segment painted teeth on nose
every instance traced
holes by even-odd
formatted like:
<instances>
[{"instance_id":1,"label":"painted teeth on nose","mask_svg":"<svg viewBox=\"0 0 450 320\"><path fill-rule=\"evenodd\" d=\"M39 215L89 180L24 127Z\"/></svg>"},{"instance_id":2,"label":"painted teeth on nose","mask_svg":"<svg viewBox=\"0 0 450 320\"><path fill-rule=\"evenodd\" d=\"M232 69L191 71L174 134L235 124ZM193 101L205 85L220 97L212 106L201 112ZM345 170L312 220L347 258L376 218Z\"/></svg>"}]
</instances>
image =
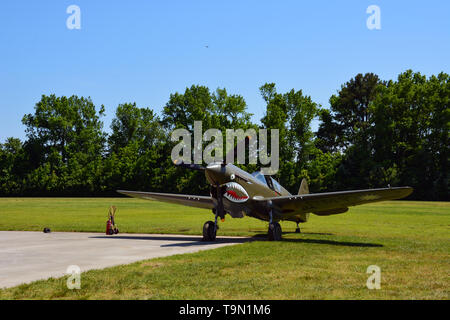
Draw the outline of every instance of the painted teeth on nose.
<instances>
[{"instance_id":1,"label":"painted teeth on nose","mask_svg":"<svg viewBox=\"0 0 450 320\"><path fill-rule=\"evenodd\" d=\"M234 182L232 183L230 183L229 187L231 188L242 192L245 193L245 192L244 188L239 184Z\"/></svg>"}]
</instances>

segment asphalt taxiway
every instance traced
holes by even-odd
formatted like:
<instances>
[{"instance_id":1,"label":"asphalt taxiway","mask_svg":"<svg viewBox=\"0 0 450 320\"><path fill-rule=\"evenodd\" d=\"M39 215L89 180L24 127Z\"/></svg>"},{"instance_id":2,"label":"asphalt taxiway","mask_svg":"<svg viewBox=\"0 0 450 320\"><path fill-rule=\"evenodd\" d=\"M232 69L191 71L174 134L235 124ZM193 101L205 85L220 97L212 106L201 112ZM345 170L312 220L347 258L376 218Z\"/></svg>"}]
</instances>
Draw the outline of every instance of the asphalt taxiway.
<instances>
[{"instance_id":1,"label":"asphalt taxiway","mask_svg":"<svg viewBox=\"0 0 450 320\"><path fill-rule=\"evenodd\" d=\"M82 272L92 269L99 269L112 266L130 263L141 260L178 254L189 253L242 243L250 240L249 238L235 237L217 237L216 242L202 242L202 236L133 234L120 234L109 236L98 233L56 232L49 233L22 231L0 231L0 288L10 287L42 279L61 277L67 274L68 267L74 265L79 267Z\"/></svg>"}]
</instances>

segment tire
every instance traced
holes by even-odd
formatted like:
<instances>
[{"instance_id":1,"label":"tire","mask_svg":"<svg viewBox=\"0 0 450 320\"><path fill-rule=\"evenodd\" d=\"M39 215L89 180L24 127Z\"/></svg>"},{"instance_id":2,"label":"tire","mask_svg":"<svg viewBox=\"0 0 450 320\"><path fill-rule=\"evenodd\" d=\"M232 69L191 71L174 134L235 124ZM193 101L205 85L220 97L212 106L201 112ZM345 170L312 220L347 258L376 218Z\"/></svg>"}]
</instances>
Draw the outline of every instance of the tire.
<instances>
[{"instance_id":1,"label":"tire","mask_svg":"<svg viewBox=\"0 0 450 320\"><path fill-rule=\"evenodd\" d=\"M203 241L215 241L216 239L216 230L214 230L214 226L215 226L214 222L210 221L208 221L204 224L203 229Z\"/></svg>"},{"instance_id":2,"label":"tire","mask_svg":"<svg viewBox=\"0 0 450 320\"><path fill-rule=\"evenodd\" d=\"M113 235L114 233L113 229L111 227L108 231L109 236L110 235Z\"/></svg>"},{"instance_id":3,"label":"tire","mask_svg":"<svg viewBox=\"0 0 450 320\"><path fill-rule=\"evenodd\" d=\"M117 228L115 229L114 230L114 234L118 234L119 233L119 229Z\"/></svg>"},{"instance_id":4,"label":"tire","mask_svg":"<svg viewBox=\"0 0 450 320\"><path fill-rule=\"evenodd\" d=\"M280 224L276 222L269 224L268 235L268 240L271 241L280 241L282 238L282 230Z\"/></svg>"}]
</instances>

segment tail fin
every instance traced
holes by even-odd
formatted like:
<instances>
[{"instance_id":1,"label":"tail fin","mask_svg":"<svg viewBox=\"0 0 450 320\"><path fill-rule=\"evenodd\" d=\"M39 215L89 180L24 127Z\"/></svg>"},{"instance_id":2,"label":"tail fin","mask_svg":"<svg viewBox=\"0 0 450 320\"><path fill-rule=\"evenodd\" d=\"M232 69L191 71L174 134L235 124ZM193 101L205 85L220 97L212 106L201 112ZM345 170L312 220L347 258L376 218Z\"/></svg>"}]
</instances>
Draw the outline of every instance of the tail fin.
<instances>
[{"instance_id":1,"label":"tail fin","mask_svg":"<svg viewBox=\"0 0 450 320\"><path fill-rule=\"evenodd\" d=\"M307 194L309 194L309 189L307 181L304 177L301 182L300 189L299 187L298 195Z\"/></svg>"}]
</instances>

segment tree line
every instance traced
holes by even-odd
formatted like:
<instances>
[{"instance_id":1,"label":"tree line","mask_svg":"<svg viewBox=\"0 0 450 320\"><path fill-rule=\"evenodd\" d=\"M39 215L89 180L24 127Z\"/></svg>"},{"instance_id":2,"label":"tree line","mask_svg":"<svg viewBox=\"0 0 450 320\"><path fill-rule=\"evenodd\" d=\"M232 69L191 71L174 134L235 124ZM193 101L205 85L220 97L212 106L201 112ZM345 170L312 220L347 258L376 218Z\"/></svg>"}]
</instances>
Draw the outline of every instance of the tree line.
<instances>
[{"instance_id":1,"label":"tree line","mask_svg":"<svg viewBox=\"0 0 450 320\"><path fill-rule=\"evenodd\" d=\"M176 142L171 141L170 134L174 129L185 128L193 132L194 120L202 121L203 129L216 128L225 133L227 129L278 129L280 137L280 168L275 178L292 193L296 193L302 178L308 179L311 192L319 192L392 186L412 186L416 190L409 198L424 200L449 200L449 179L450 87L449 74L442 73L428 77L408 69L394 80L383 80L373 73L359 74L344 84L329 100L330 108L324 108L301 91L293 89L279 94L274 83L266 83L259 89L267 110L259 124L253 123L244 98L220 88L214 91L205 86L193 85L182 93L172 93L160 116L150 108L139 107L134 103L119 104L107 134L102 119L106 115L104 106L96 107L89 97L43 95L32 113L24 115L22 122L26 128L26 141L11 137L0 145L0 196L114 196L116 189L123 189L198 194L209 194L209 189L202 172L187 170L174 166L171 160L171 151ZM249 172L258 170L258 165L239 165ZM320 122L315 133L310 126L314 118Z\"/></svg>"}]
</instances>

